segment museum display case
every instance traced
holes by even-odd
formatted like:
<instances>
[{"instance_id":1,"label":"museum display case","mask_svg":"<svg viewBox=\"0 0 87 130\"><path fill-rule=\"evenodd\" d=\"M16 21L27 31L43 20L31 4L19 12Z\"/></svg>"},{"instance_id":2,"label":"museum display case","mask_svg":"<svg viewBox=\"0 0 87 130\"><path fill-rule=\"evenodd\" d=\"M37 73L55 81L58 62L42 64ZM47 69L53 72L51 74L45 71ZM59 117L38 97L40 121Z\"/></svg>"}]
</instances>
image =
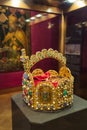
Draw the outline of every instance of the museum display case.
<instances>
[{"instance_id":1,"label":"museum display case","mask_svg":"<svg viewBox=\"0 0 87 130\"><path fill-rule=\"evenodd\" d=\"M1 30L0 34L1 38L0 51L0 85L0 89L3 89L13 87L18 87L22 85L21 82L22 81L23 67L22 63L20 61L21 48L25 48L28 55L29 56L39 50L44 49L42 48L47 48L47 49L51 47L55 49L59 46L55 43L60 39L58 39L59 31L59 26L56 26L59 24L59 20L60 14L58 15L50 13L43 12L37 11L26 10L18 8L6 6L0 6L0 26ZM57 63L56 64L55 60L53 64L49 59L48 63L50 66L51 67L55 66L56 70L58 68ZM42 62L41 64L42 68L47 69L48 66L46 64L45 68ZM4 81L5 79L5 83Z\"/></svg>"},{"instance_id":2,"label":"museum display case","mask_svg":"<svg viewBox=\"0 0 87 130\"><path fill-rule=\"evenodd\" d=\"M82 7L84 8L81 8L76 11L71 12L67 14L67 23L66 40L66 53L65 51L67 58L67 64L70 68L72 72L75 77L75 83L76 89L81 88L81 89L86 88L87 84L86 80L87 74L87 62L86 58L87 54L86 50L87 50L86 44L87 40L86 38L87 36L86 37L87 23L87 15L84 13L87 11L87 7Z\"/></svg>"},{"instance_id":3,"label":"museum display case","mask_svg":"<svg viewBox=\"0 0 87 130\"><path fill-rule=\"evenodd\" d=\"M38 18L38 20L33 19L31 20L32 22L30 24L28 20L28 25L27 30L29 27L30 26L32 35L30 37L30 53L34 53L37 51L47 47L47 49L50 47L54 48L53 49L57 48L57 50L58 50L67 56L67 64L70 68L75 78L75 86L78 87L82 87L82 88L86 86L86 57L85 59L86 53L86 21L87 17L85 14L85 13L87 9L86 4L87 6L87 2L85 1L77 0L79 1L69 1L61 0L63 1L57 0L56 1L50 0L51 1L47 0L43 1L44 0L37 1L39 0L29 0L31 1L23 0L16 3L15 3L11 0L8 1L6 0L0 2L0 5L7 9L8 7L10 10L11 11L17 9L23 16L24 14L23 13L28 11L31 12L32 17L35 14L44 14L44 16L47 16L44 20L39 17L41 16L37 16ZM45 37L44 36L44 35L39 36L36 34L39 34L40 35L40 31L42 32L45 34L46 32L52 38L48 40L47 39L49 37ZM46 38L47 42L51 41L49 42L52 44L46 44L46 46L43 45L45 44L41 42L41 39L45 39ZM5 51L3 54L5 57L8 53L8 48L5 48L4 51ZM48 31L42 29L42 25L45 28L47 25ZM14 64L18 65L17 70L19 66L22 67L21 66L21 62L20 65L17 62ZM73 35L71 40L69 36L66 35L70 34L68 35ZM56 24L56 26L54 26L54 20ZM57 64L55 63L56 65L52 64L55 66L57 66ZM39 25L40 26L40 30L39 32ZM36 29L38 33L34 33L36 32ZM6 60L4 57L3 59L6 61ZM9 66L8 69L11 69ZM6 17L3 19L7 19ZM29 32L28 34L28 38L29 36ZM80 85L84 83L84 85ZM50 18L51 20L51 21L49 20ZM58 22L58 26L57 23L57 21ZM2 54L0 55L1 57L2 55ZM47 23L46 21L47 18ZM6 32L7 34L7 29ZM57 30L56 32L54 31ZM29 51L29 46L28 49ZM50 15L51 13L51 17ZM57 19L56 18L57 15ZM44 24L45 22L45 26ZM74 29L74 33L73 31ZM49 32L50 30L50 34ZM58 39L57 37L58 35ZM40 47L39 45L40 43Z\"/></svg>"},{"instance_id":4,"label":"museum display case","mask_svg":"<svg viewBox=\"0 0 87 130\"><path fill-rule=\"evenodd\" d=\"M87 101L79 97L84 97L84 92L82 96L82 90L86 93L87 79L86 81L87 73L87 49L86 45L87 17L86 13L87 11L87 0L14 0L1 0L0 5L0 35L1 33L0 40L1 44L0 45L0 89L4 89L12 87L19 87L23 92L12 96L11 100L12 106L12 130L20 129L24 130L25 129L40 129L38 130L47 129L52 129L57 130L58 128L63 130L70 129L80 129L78 130L86 129L87 125ZM64 66L61 70L61 64L55 61L56 57L61 63L63 59ZM54 60L47 59L42 62L42 60L38 65L36 62L45 58L50 58L54 58ZM68 61L64 60L65 55ZM58 112L54 110L63 110ZM21 53L22 48L22 57L20 57ZM35 65L31 70L31 68L35 63ZM39 65L41 69L35 69L39 67ZM71 106L69 110L67 106ZM23 65L21 64L20 59L23 63ZM67 109L61 109L65 107ZM51 114L49 112L55 112ZM25 50L27 54L26 57ZM41 53L45 52L45 54ZM77 96L73 94L79 95ZM68 66L70 69L69 71Z\"/></svg>"}]
</instances>

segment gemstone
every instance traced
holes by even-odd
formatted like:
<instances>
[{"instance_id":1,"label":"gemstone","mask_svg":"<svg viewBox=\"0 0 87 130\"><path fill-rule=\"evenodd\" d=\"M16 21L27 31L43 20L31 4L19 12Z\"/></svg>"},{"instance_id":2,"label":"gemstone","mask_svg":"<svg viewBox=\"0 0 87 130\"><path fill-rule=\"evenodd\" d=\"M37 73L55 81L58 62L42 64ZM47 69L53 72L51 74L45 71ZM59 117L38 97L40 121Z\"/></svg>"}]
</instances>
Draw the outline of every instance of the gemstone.
<instances>
[{"instance_id":1,"label":"gemstone","mask_svg":"<svg viewBox=\"0 0 87 130\"><path fill-rule=\"evenodd\" d=\"M24 94L27 95L28 93L27 89L24 89Z\"/></svg>"},{"instance_id":2,"label":"gemstone","mask_svg":"<svg viewBox=\"0 0 87 130\"><path fill-rule=\"evenodd\" d=\"M45 101L49 100L49 93L47 92L43 92L43 96L42 94L43 98L44 102Z\"/></svg>"},{"instance_id":3,"label":"gemstone","mask_svg":"<svg viewBox=\"0 0 87 130\"><path fill-rule=\"evenodd\" d=\"M29 91L29 95L32 96L32 91Z\"/></svg>"},{"instance_id":4,"label":"gemstone","mask_svg":"<svg viewBox=\"0 0 87 130\"><path fill-rule=\"evenodd\" d=\"M27 85L27 81L23 80L23 85Z\"/></svg>"},{"instance_id":5,"label":"gemstone","mask_svg":"<svg viewBox=\"0 0 87 130\"><path fill-rule=\"evenodd\" d=\"M32 84L30 83L28 83L28 87L31 88L32 86Z\"/></svg>"},{"instance_id":6,"label":"gemstone","mask_svg":"<svg viewBox=\"0 0 87 130\"><path fill-rule=\"evenodd\" d=\"M20 61L24 62L25 60L25 58L21 57L20 56Z\"/></svg>"},{"instance_id":7,"label":"gemstone","mask_svg":"<svg viewBox=\"0 0 87 130\"><path fill-rule=\"evenodd\" d=\"M40 108L42 106L39 104L37 104L37 107Z\"/></svg>"},{"instance_id":8,"label":"gemstone","mask_svg":"<svg viewBox=\"0 0 87 130\"><path fill-rule=\"evenodd\" d=\"M23 77L25 78L23 79L28 79L28 74L26 73L24 73Z\"/></svg>"},{"instance_id":9,"label":"gemstone","mask_svg":"<svg viewBox=\"0 0 87 130\"><path fill-rule=\"evenodd\" d=\"M29 100L30 105L34 104L33 103L32 99Z\"/></svg>"},{"instance_id":10,"label":"gemstone","mask_svg":"<svg viewBox=\"0 0 87 130\"><path fill-rule=\"evenodd\" d=\"M47 99L47 95L44 94L43 96L44 100Z\"/></svg>"},{"instance_id":11,"label":"gemstone","mask_svg":"<svg viewBox=\"0 0 87 130\"><path fill-rule=\"evenodd\" d=\"M26 103L30 102L29 101L27 97L26 99Z\"/></svg>"},{"instance_id":12,"label":"gemstone","mask_svg":"<svg viewBox=\"0 0 87 130\"><path fill-rule=\"evenodd\" d=\"M64 89L63 94L65 96L68 94L66 89L65 91Z\"/></svg>"},{"instance_id":13,"label":"gemstone","mask_svg":"<svg viewBox=\"0 0 87 130\"><path fill-rule=\"evenodd\" d=\"M67 105L67 103L64 103L64 107L68 106Z\"/></svg>"}]
</instances>

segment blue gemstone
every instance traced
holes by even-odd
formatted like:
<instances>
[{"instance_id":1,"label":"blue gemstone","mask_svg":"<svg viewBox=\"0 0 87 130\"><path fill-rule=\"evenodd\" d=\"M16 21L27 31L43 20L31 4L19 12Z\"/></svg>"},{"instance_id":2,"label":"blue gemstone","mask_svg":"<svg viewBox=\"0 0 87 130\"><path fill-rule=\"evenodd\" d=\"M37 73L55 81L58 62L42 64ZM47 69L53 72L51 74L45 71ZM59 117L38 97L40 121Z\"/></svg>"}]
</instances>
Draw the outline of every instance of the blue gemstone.
<instances>
[{"instance_id":1,"label":"blue gemstone","mask_svg":"<svg viewBox=\"0 0 87 130\"><path fill-rule=\"evenodd\" d=\"M23 77L25 78L23 79L28 79L28 74L26 73L24 73Z\"/></svg>"},{"instance_id":2,"label":"blue gemstone","mask_svg":"<svg viewBox=\"0 0 87 130\"><path fill-rule=\"evenodd\" d=\"M64 103L64 107L68 106L67 105L67 103Z\"/></svg>"}]
</instances>

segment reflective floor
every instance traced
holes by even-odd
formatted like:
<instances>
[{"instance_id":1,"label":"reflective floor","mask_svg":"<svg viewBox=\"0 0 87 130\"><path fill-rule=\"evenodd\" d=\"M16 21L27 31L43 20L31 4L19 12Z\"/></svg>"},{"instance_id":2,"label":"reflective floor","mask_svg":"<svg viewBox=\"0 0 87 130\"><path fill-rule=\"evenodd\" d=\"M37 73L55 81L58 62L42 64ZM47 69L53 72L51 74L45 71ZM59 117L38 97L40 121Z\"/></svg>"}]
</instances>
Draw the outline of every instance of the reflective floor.
<instances>
[{"instance_id":1,"label":"reflective floor","mask_svg":"<svg viewBox=\"0 0 87 130\"><path fill-rule=\"evenodd\" d=\"M18 92L10 92L12 93L2 94L0 96L0 130L12 130L12 117L11 104L11 96L17 93Z\"/></svg>"}]
</instances>

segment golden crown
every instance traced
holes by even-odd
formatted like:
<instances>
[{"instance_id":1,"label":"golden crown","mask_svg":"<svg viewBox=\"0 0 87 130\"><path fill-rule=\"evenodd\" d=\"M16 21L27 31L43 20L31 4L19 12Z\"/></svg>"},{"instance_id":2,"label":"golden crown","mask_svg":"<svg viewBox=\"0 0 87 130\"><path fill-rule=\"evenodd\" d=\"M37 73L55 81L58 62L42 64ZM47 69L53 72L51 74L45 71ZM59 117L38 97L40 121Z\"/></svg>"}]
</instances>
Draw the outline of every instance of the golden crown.
<instances>
[{"instance_id":1,"label":"golden crown","mask_svg":"<svg viewBox=\"0 0 87 130\"><path fill-rule=\"evenodd\" d=\"M26 55L25 49L22 49L22 55L20 58L23 63L24 67L23 81L22 80L23 97L24 101L33 109L35 110L46 111L52 112L55 111L71 106L73 102L73 85L74 79L69 68L67 67L66 66L66 59L63 55L63 54L58 52L57 50L53 50L52 48L48 49L44 49L41 51L36 52L36 54L31 56L30 58L27 56ZM36 69L31 72L31 68L38 62L46 58L51 58L55 59L60 62L62 67L58 70L60 71L58 72L54 70L49 70L46 72L39 68Z\"/></svg>"}]
</instances>

